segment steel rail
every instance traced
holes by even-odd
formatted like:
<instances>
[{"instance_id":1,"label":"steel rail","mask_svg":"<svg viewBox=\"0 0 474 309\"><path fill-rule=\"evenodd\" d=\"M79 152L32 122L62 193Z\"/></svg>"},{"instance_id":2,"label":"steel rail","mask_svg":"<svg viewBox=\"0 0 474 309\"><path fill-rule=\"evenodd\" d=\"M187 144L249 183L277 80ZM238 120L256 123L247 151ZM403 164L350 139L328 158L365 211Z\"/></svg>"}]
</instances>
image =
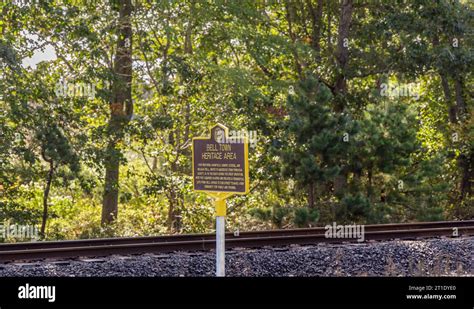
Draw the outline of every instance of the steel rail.
<instances>
[{"instance_id":1,"label":"steel rail","mask_svg":"<svg viewBox=\"0 0 474 309\"><path fill-rule=\"evenodd\" d=\"M187 234L171 235L151 236L129 237L103 238L56 241L42 241L9 243L0 243L0 252L6 250L55 248L59 246L89 246L110 245L127 244L182 241L201 240L215 240L215 234L210 233L204 234ZM474 220L466 221L446 221L391 224L364 225L365 232L400 229L406 230L413 229L451 227L465 227L474 226ZM289 234L296 235L302 235L320 233L325 233L325 227L316 227L312 228L284 229L253 231L244 231L237 233L226 232L226 240L236 238L259 237L271 237L280 235L284 236Z\"/></svg>"},{"instance_id":2,"label":"steel rail","mask_svg":"<svg viewBox=\"0 0 474 309\"><path fill-rule=\"evenodd\" d=\"M115 254L122 255L150 253L168 253L176 251L205 251L215 249L215 234L190 234L185 235L127 238L94 239L88 240L56 241L6 244L0 244L0 262L47 259L51 258L58 259L69 258L106 256ZM241 232L238 236L231 233L226 234L226 249L239 248L256 248L270 246L309 245L320 243L358 242L356 238L326 238L324 226L315 228ZM459 236L465 236L474 235L474 220L468 221L452 221L405 224L395 224L369 225L365 226L364 241L374 241L396 239L413 239L444 236L453 237L455 227Z\"/></svg>"}]
</instances>

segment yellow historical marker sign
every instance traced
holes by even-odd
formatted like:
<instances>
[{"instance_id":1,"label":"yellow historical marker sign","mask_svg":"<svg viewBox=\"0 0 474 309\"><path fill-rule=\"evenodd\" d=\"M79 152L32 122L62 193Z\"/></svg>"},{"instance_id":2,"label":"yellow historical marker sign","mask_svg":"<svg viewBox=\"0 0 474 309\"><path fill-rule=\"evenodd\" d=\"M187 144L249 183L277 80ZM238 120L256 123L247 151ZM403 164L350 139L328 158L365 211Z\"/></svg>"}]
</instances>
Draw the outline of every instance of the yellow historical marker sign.
<instances>
[{"instance_id":1,"label":"yellow historical marker sign","mask_svg":"<svg viewBox=\"0 0 474 309\"><path fill-rule=\"evenodd\" d=\"M228 130L223 124L218 124L211 128L211 133L210 137L199 137L193 138L193 187L195 191L208 193L212 196L218 196L223 193L240 194L247 194L249 190L248 143L246 137L238 138L228 138Z\"/></svg>"}]
</instances>

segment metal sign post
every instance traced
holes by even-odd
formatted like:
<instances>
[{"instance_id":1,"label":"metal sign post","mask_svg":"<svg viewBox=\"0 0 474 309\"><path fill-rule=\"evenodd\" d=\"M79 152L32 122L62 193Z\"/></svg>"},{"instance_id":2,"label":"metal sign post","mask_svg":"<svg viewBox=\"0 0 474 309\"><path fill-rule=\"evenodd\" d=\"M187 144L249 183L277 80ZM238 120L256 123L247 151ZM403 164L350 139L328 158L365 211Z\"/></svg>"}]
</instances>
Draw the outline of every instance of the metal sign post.
<instances>
[{"instance_id":1,"label":"metal sign post","mask_svg":"<svg viewBox=\"0 0 474 309\"><path fill-rule=\"evenodd\" d=\"M226 199L215 199L216 213L216 277L225 277L225 227L226 205Z\"/></svg>"},{"instance_id":2,"label":"metal sign post","mask_svg":"<svg viewBox=\"0 0 474 309\"><path fill-rule=\"evenodd\" d=\"M215 199L216 217L216 276L221 277L225 277L225 231L226 199L235 194L247 194L249 190L248 142L246 136L236 141L228 137L228 128L220 124L211 128L211 137L199 137L193 138L193 154L192 158L193 168L193 190L199 192L204 192Z\"/></svg>"}]
</instances>

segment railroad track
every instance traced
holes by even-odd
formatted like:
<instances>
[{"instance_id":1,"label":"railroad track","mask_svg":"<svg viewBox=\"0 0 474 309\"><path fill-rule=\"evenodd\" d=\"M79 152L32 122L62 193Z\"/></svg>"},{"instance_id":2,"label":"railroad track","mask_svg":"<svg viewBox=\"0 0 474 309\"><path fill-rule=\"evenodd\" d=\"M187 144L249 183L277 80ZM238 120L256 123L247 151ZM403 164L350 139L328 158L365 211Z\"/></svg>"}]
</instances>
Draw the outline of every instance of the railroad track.
<instances>
[{"instance_id":1,"label":"railroad track","mask_svg":"<svg viewBox=\"0 0 474 309\"><path fill-rule=\"evenodd\" d=\"M105 256L117 254L122 255L150 253L161 253L179 251L207 251L215 248L215 234L185 234L179 235L142 237L109 238L62 241L39 241L35 242L0 244L0 262L23 261L30 261L46 259L56 259ZM236 233L226 233L226 249L237 248L255 248L269 246L308 245L320 243L358 242L356 238L325 238L325 227L261 231L251 231ZM400 239L414 239L434 237L454 237L455 230L459 236L465 236L474 235L474 220L467 221L448 221L396 224L365 225L364 241L374 241Z\"/></svg>"}]
</instances>

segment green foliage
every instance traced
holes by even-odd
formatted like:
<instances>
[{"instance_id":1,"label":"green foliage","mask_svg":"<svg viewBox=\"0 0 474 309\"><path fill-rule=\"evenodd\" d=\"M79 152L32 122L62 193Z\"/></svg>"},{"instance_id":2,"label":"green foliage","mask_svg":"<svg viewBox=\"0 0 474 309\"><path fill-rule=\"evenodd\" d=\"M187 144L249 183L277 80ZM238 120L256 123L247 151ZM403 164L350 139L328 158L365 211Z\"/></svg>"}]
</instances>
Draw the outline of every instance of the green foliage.
<instances>
[{"instance_id":1,"label":"green foliage","mask_svg":"<svg viewBox=\"0 0 474 309\"><path fill-rule=\"evenodd\" d=\"M35 2L23 7L3 1L0 5L0 218L21 224L39 224L46 181L51 160L55 168L49 200L50 212L46 236L50 239L64 239L173 233L212 232L214 206L207 196L191 191L191 137L206 134L209 126L221 121L232 130L246 129L257 133L257 144L250 148L251 194L229 199L229 229L307 227L335 221L373 223L473 218L474 212L472 190L473 138L472 101L473 69L472 3L467 1L375 1L362 5L354 3L348 33L343 38L342 4L336 1L322 1L321 20L318 16L318 1L245 1L136 1L132 15L133 51L132 97L134 105L133 117L122 130L113 130L109 123L113 70L117 39L118 1L94 1L94 5L71 0L59 6L53 2ZM100 224L105 167L114 154L119 158L121 172L119 179L119 218L113 225L103 228ZM94 97L58 96L55 92L60 81L92 84L96 92ZM30 68L21 64L45 47L54 49L57 59L44 61ZM417 95L387 95L381 91L384 84L400 86L415 84Z\"/></svg>"},{"instance_id":2,"label":"green foliage","mask_svg":"<svg viewBox=\"0 0 474 309\"><path fill-rule=\"evenodd\" d=\"M337 218L343 222L346 223L363 221L366 218L370 218L371 207L370 203L367 198L361 194L352 195L348 194L341 200L340 206L336 209Z\"/></svg>"},{"instance_id":3,"label":"green foliage","mask_svg":"<svg viewBox=\"0 0 474 309\"><path fill-rule=\"evenodd\" d=\"M315 226L319 218L319 213L317 209L301 208L296 208L294 214L294 224L298 227L302 227Z\"/></svg>"},{"instance_id":4,"label":"green foliage","mask_svg":"<svg viewBox=\"0 0 474 309\"><path fill-rule=\"evenodd\" d=\"M278 142L281 146L282 168L282 176L294 178L303 186L313 183L331 180L341 171L341 165L344 156L347 151L347 146L343 139L345 134L355 134L355 127L350 122L350 118L345 115L340 115L332 111L331 104L332 95L327 87L313 78L309 78L301 84L301 95L296 97L288 96L288 104L289 116L284 128L285 132L284 139Z\"/></svg>"},{"instance_id":5,"label":"green foliage","mask_svg":"<svg viewBox=\"0 0 474 309\"><path fill-rule=\"evenodd\" d=\"M294 225L297 227L304 227L315 226L319 218L319 212L315 209L310 209L306 207L302 207L282 206L277 205L267 208L254 208L249 210L250 215L259 220L264 222L269 220L275 228L283 228L289 225Z\"/></svg>"},{"instance_id":6,"label":"green foliage","mask_svg":"<svg viewBox=\"0 0 474 309\"><path fill-rule=\"evenodd\" d=\"M288 218L292 211L292 207L284 207L277 205L272 206L274 207L266 208L260 208L250 209L249 213L254 217L262 221L270 221L275 228L283 228L285 224L287 224L289 218Z\"/></svg>"}]
</instances>

